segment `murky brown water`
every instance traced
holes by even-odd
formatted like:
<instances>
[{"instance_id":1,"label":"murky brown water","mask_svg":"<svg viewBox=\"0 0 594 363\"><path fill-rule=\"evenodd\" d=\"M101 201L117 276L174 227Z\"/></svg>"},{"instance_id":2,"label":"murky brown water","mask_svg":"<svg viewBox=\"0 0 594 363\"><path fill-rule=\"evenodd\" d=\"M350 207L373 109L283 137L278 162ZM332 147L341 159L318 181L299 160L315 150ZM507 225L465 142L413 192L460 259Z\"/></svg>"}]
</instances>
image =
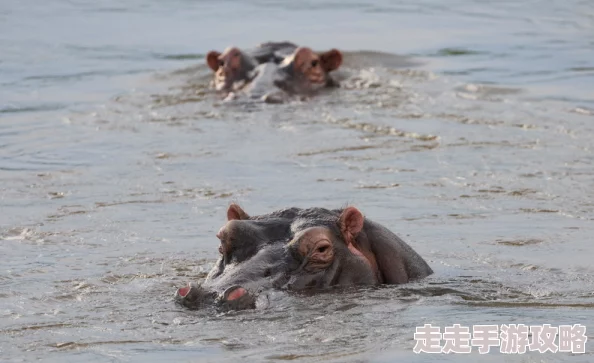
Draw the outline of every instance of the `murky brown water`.
<instances>
[{"instance_id":1,"label":"murky brown water","mask_svg":"<svg viewBox=\"0 0 594 363\"><path fill-rule=\"evenodd\" d=\"M433 361L588 362L594 360L594 270L592 266L594 222L594 5L588 1L485 2L464 0L444 4L433 0L400 3L254 1L209 3L178 1L87 4L63 1L49 3L29 0L0 6L0 206L0 360L13 361L262 361ZM226 208L233 200L255 215L288 206L357 206L370 218L392 228L426 258L436 273L424 281L403 286L336 291L315 296L270 292L260 310L235 312L189 311L173 304L174 288L204 277L217 255L215 233L224 221ZM204 52L234 43L246 47L268 39L293 41L320 49L334 47L346 50L343 88L308 101L277 105L240 102L224 103L207 89L208 71L201 63ZM455 324L586 324L589 330L585 354L469 355L414 355L413 329L425 323L443 326Z\"/></svg>"}]
</instances>

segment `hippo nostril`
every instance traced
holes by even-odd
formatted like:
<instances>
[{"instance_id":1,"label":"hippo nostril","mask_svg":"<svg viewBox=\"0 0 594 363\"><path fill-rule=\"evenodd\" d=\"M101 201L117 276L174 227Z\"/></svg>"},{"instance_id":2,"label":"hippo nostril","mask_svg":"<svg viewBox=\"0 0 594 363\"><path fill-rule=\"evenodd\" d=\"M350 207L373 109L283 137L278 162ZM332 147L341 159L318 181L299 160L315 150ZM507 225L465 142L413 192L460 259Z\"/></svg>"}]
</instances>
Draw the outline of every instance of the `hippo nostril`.
<instances>
[{"instance_id":1,"label":"hippo nostril","mask_svg":"<svg viewBox=\"0 0 594 363\"><path fill-rule=\"evenodd\" d=\"M177 292L180 297L186 297L190 291L191 290L191 286L189 283L186 287L180 288L179 288Z\"/></svg>"},{"instance_id":2,"label":"hippo nostril","mask_svg":"<svg viewBox=\"0 0 594 363\"><path fill-rule=\"evenodd\" d=\"M236 300L247 294L247 292L243 287L239 286L233 286L227 289L226 289L224 293L223 294L223 298L225 301L229 301Z\"/></svg>"},{"instance_id":3,"label":"hippo nostril","mask_svg":"<svg viewBox=\"0 0 594 363\"><path fill-rule=\"evenodd\" d=\"M212 291L206 291L201 285L190 283L187 286L177 289L174 298L176 302L184 306L192 309L201 307L208 303L212 303L216 297L216 292Z\"/></svg>"}]
</instances>

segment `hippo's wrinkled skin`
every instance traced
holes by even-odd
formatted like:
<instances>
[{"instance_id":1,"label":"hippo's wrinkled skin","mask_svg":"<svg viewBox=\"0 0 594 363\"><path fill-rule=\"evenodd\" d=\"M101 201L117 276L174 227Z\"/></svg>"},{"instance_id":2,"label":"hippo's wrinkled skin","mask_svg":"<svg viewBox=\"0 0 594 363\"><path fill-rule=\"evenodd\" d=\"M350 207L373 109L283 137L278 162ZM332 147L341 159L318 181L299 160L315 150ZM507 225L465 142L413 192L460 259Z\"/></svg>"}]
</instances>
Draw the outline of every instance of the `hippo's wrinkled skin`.
<instances>
[{"instance_id":1,"label":"hippo's wrinkled skin","mask_svg":"<svg viewBox=\"0 0 594 363\"><path fill-rule=\"evenodd\" d=\"M183 305L193 308L214 303L233 309L254 308L257 292L267 289L280 289L293 290L318 289L335 286L393 284L401 284L430 275L434 272L423 259L409 246L397 236L384 227L366 218L354 207L336 210L317 208L302 209L292 208L252 217L248 216L239 206L232 204L227 211L228 222L218 231L220 256L202 285L191 284L177 291L176 300Z\"/></svg>"},{"instance_id":2,"label":"hippo's wrinkled skin","mask_svg":"<svg viewBox=\"0 0 594 363\"><path fill-rule=\"evenodd\" d=\"M227 48L223 53L212 51L207 54L207 64L214 72L214 78L213 83L216 90L223 92L233 98L236 91L242 91L254 98L261 98L266 101L269 95L276 95L276 100L281 100L284 94L310 95L323 88L339 86L329 73L339 67L342 62L342 53L335 49L321 53L317 53L306 47L297 47L294 43L284 42L267 42L249 51L242 51L236 47Z\"/></svg>"}]
</instances>

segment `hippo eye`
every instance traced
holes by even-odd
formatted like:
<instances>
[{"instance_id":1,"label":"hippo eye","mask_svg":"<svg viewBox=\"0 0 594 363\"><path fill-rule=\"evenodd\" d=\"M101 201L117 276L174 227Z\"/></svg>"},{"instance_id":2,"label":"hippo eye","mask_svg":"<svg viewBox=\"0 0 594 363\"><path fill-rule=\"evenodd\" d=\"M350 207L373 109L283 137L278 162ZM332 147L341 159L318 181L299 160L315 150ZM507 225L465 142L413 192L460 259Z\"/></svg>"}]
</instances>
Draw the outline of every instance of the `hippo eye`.
<instances>
[{"instance_id":1,"label":"hippo eye","mask_svg":"<svg viewBox=\"0 0 594 363\"><path fill-rule=\"evenodd\" d=\"M219 246L218 250L221 255L223 254L223 250L222 246Z\"/></svg>"},{"instance_id":2,"label":"hippo eye","mask_svg":"<svg viewBox=\"0 0 594 363\"><path fill-rule=\"evenodd\" d=\"M329 246L322 246L318 248L317 251L321 253L323 253L327 251L328 247Z\"/></svg>"},{"instance_id":3,"label":"hippo eye","mask_svg":"<svg viewBox=\"0 0 594 363\"><path fill-rule=\"evenodd\" d=\"M225 63L224 60L219 60L219 66L222 67L226 64Z\"/></svg>"},{"instance_id":4,"label":"hippo eye","mask_svg":"<svg viewBox=\"0 0 594 363\"><path fill-rule=\"evenodd\" d=\"M317 60L312 60L311 63L311 67L316 67L319 63L319 61Z\"/></svg>"}]
</instances>

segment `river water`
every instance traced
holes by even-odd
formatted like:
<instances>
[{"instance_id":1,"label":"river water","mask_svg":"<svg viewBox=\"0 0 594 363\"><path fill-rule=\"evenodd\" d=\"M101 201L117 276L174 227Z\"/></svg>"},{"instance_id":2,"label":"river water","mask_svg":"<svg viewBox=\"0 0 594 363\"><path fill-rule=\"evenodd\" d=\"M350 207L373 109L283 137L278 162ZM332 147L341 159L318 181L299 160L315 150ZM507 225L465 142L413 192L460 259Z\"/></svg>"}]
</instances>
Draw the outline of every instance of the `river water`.
<instances>
[{"instance_id":1,"label":"river water","mask_svg":"<svg viewBox=\"0 0 594 363\"><path fill-rule=\"evenodd\" d=\"M478 0L330 1L126 1L23 0L0 2L0 361L98 362L225 361L395 361L590 362L594 360L594 244L594 3L588 0L491 2ZM204 277L217 256L216 232L224 222L229 203L237 202L251 215L291 206L358 207L366 216L389 227L415 248L436 271L429 279L403 286L335 291L313 296L272 291L259 310L223 313L212 310L190 311L173 304L175 288ZM318 49L338 48L346 52L342 88L309 100L278 105L238 102L224 103L208 90L209 73L204 64L204 53L231 45L249 47L267 40L289 40ZM486 355L413 354L415 327L427 323L437 326L485 324L585 324L589 338L585 354L560 353L504 355L496 348Z\"/></svg>"}]
</instances>

